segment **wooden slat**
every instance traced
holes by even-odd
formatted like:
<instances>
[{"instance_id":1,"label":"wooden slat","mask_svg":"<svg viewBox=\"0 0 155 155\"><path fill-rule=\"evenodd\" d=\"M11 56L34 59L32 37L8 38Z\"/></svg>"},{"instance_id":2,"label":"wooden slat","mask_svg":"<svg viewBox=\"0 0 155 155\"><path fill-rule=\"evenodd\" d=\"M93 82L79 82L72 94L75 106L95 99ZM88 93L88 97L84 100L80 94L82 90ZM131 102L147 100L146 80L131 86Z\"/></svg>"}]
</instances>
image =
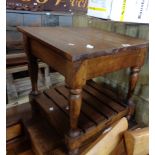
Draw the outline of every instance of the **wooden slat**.
<instances>
[{"instance_id":1,"label":"wooden slat","mask_svg":"<svg viewBox=\"0 0 155 155\"><path fill-rule=\"evenodd\" d=\"M28 70L28 66L26 65L20 65L18 66L12 67L8 67L6 71L8 73L15 73ZM48 66L44 63L40 62L39 64L39 68L44 68Z\"/></svg>"},{"instance_id":2,"label":"wooden slat","mask_svg":"<svg viewBox=\"0 0 155 155\"><path fill-rule=\"evenodd\" d=\"M45 92L50 99L54 101L54 103L58 106L68 115L69 109L68 110L69 105L67 100L61 95L56 91L54 89L50 89L46 91Z\"/></svg>"},{"instance_id":3,"label":"wooden slat","mask_svg":"<svg viewBox=\"0 0 155 155\"><path fill-rule=\"evenodd\" d=\"M84 101L82 105L82 110L84 114L88 117L90 118L88 119L90 119L97 124L98 124L106 120L106 118L102 115L101 114L96 112L95 109L94 110L91 106L87 105Z\"/></svg>"},{"instance_id":4,"label":"wooden slat","mask_svg":"<svg viewBox=\"0 0 155 155\"><path fill-rule=\"evenodd\" d=\"M69 111L68 106L69 108L69 104L68 100L65 99L67 98L65 98L55 90L53 89L46 91L46 94L60 107L69 117ZM80 113L79 122L79 127L83 129L85 132L95 127L95 123L91 121L86 117L85 117L83 113Z\"/></svg>"},{"instance_id":5,"label":"wooden slat","mask_svg":"<svg viewBox=\"0 0 155 155\"><path fill-rule=\"evenodd\" d=\"M26 56L25 53L19 53L17 54L7 54L6 57L6 65L7 67L11 66L20 65L27 64L28 61Z\"/></svg>"},{"instance_id":6,"label":"wooden slat","mask_svg":"<svg viewBox=\"0 0 155 155\"><path fill-rule=\"evenodd\" d=\"M27 64L27 60L24 58L15 58L17 59L12 59L6 60L6 66L7 68L11 66L11 67L14 66L23 65Z\"/></svg>"},{"instance_id":7,"label":"wooden slat","mask_svg":"<svg viewBox=\"0 0 155 155\"><path fill-rule=\"evenodd\" d=\"M67 133L69 129L69 123L67 117L55 103L46 96L43 94L40 95L35 98L35 99L38 104L44 112L46 115L48 119L57 130L61 136L62 135L63 135ZM51 107L51 111L49 110Z\"/></svg>"},{"instance_id":8,"label":"wooden slat","mask_svg":"<svg viewBox=\"0 0 155 155\"><path fill-rule=\"evenodd\" d=\"M128 106L126 105L123 103L122 102L122 101L118 95L109 89L104 88L102 85L98 84L91 80L87 81L87 84L93 87L100 92L104 94L108 97L109 97L120 104L125 107Z\"/></svg>"},{"instance_id":9,"label":"wooden slat","mask_svg":"<svg viewBox=\"0 0 155 155\"><path fill-rule=\"evenodd\" d=\"M11 126L6 129L6 140L8 141L14 138L16 138L22 134L22 131L21 124L16 124L12 126Z\"/></svg>"},{"instance_id":10,"label":"wooden slat","mask_svg":"<svg viewBox=\"0 0 155 155\"><path fill-rule=\"evenodd\" d=\"M21 58L26 57L26 54L24 53L20 53L16 54L8 54L6 55L6 59Z\"/></svg>"},{"instance_id":11,"label":"wooden slat","mask_svg":"<svg viewBox=\"0 0 155 155\"><path fill-rule=\"evenodd\" d=\"M60 86L56 87L56 90L60 93L68 100L69 98L69 92L68 88L65 87L67 86L62 85L64 86Z\"/></svg>"},{"instance_id":12,"label":"wooden slat","mask_svg":"<svg viewBox=\"0 0 155 155\"><path fill-rule=\"evenodd\" d=\"M124 107L123 107L106 96L102 93L101 93L93 88L94 87L91 87L87 85L84 87L84 91L85 90L100 101L104 104L105 104L111 108L116 112L120 112L120 111L124 110Z\"/></svg>"},{"instance_id":13,"label":"wooden slat","mask_svg":"<svg viewBox=\"0 0 155 155\"><path fill-rule=\"evenodd\" d=\"M107 119L102 115L101 114L96 112L91 106L87 105L86 104L83 100L83 102L81 110L87 117L97 124L98 124L103 121ZM69 93L68 89L64 86L60 86L55 89L58 91L63 95L64 95L64 97L68 99L69 95Z\"/></svg>"},{"instance_id":14,"label":"wooden slat","mask_svg":"<svg viewBox=\"0 0 155 155\"><path fill-rule=\"evenodd\" d=\"M83 91L83 98L85 102L93 107L99 112L105 116L107 118L109 118L115 115L117 113L105 105L100 102L96 99L86 92Z\"/></svg>"}]
</instances>

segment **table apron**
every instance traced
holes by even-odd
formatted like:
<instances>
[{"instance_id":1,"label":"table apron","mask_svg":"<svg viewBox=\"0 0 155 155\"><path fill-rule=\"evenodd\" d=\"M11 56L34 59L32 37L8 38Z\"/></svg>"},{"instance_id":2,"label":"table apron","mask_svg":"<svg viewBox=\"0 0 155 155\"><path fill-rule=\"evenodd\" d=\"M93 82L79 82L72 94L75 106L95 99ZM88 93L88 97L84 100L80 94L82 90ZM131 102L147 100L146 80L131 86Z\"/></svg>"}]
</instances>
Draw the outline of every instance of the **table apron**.
<instances>
[{"instance_id":1,"label":"table apron","mask_svg":"<svg viewBox=\"0 0 155 155\"><path fill-rule=\"evenodd\" d=\"M115 71L126 68L130 67L134 67L135 66L140 67L144 64L144 60L146 52L145 48L140 51L138 50L134 52L128 52L109 56L105 56L89 59L87 61L87 79L90 79L98 76L103 75L106 73L114 72Z\"/></svg>"},{"instance_id":2,"label":"table apron","mask_svg":"<svg viewBox=\"0 0 155 155\"><path fill-rule=\"evenodd\" d=\"M40 59L44 62L46 63L54 69L65 76L67 76L67 70L70 70L71 66L71 65L70 61L69 61L60 55L58 54L51 48L46 45L43 44L35 40L31 39L31 53L36 57Z\"/></svg>"},{"instance_id":3,"label":"table apron","mask_svg":"<svg viewBox=\"0 0 155 155\"><path fill-rule=\"evenodd\" d=\"M84 60L77 62L79 61L72 62L60 55L51 48L35 40L31 39L31 53L38 58L39 58L57 71L64 75L67 80L65 81L68 83L73 82L78 80L79 81L83 79L87 80L95 77L103 75L107 73L113 72L124 68L137 66L140 67L144 64L144 60L146 53L146 48L144 48L136 49L135 51L131 50L126 51L118 54L103 56L98 57ZM75 80L77 79L72 79L76 77L79 79ZM81 82L84 83L80 85L82 85L86 82ZM74 76L75 74L76 72L76 76ZM81 76L85 75L84 76L84 77ZM86 73L81 73L84 72ZM73 85L75 84L70 84Z\"/></svg>"}]
</instances>

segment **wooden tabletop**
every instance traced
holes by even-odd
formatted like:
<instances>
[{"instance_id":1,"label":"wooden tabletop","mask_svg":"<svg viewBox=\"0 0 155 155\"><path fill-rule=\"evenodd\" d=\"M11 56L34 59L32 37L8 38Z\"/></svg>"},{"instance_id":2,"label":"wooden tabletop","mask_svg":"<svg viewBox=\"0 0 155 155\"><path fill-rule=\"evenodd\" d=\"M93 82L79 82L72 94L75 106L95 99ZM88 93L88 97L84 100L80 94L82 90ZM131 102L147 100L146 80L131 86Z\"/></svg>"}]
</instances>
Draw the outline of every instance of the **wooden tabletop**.
<instances>
[{"instance_id":1,"label":"wooden tabletop","mask_svg":"<svg viewBox=\"0 0 155 155\"><path fill-rule=\"evenodd\" d=\"M82 60L99 56L114 54L118 53L119 52L124 52L127 50L125 49L134 48L142 48L148 45L148 41L143 40L114 33L96 29L94 28L86 28L60 27L23 27L19 26L18 30L24 33L32 38L34 38L51 47L55 49L56 52L71 61L75 61Z\"/></svg>"}]
</instances>

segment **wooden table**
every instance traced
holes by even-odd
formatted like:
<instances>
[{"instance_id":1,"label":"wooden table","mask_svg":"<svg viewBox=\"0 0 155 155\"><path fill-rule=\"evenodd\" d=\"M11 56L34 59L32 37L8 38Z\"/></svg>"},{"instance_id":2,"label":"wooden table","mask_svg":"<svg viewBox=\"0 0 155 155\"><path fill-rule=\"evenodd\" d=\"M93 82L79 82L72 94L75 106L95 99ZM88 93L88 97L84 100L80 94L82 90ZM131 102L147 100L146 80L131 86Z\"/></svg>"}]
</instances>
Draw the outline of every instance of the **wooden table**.
<instances>
[{"instance_id":1,"label":"wooden table","mask_svg":"<svg viewBox=\"0 0 155 155\"><path fill-rule=\"evenodd\" d=\"M55 126L60 133L65 134L65 140L69 150L69 154L78 154L78 149L83 142L102 130L113 122L124 116L130 116L133 112L131 98L138 78L138 74L142 65L144 64L144 60L148 46L148 42L143 40L133 38L91 28L70 28L56 27L52 28L46 27L18 27L18 30L23 33L25 47L25 51L29 60L28 64L29 68L32 85L31 100L32 106L34 110L39 105L47 115L47 119ZM118 96L114 95L111 91L101 87L93 82L88 80L101 75L122 69L130 66L131 70L129 85L129 89L126 100L127 106L125 105L123 101L117 100ZM65 76L66 86L50 89L40 94L37 86L38 70L37 57ZM67 106L69 101L69 107ZM67 123L67 122L69 122L69 127Z\"/></svg>"}]
</instances>

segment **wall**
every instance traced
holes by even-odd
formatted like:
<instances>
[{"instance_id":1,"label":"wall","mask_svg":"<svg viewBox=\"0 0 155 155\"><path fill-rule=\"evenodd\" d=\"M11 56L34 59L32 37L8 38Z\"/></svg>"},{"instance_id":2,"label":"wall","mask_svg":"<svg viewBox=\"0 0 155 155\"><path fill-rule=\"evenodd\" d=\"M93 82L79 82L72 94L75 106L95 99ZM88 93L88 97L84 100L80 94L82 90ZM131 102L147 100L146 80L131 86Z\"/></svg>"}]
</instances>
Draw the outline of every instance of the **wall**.
<instances>
[{"instance_id":1,"label":"wall","mask_svg":"<svg viewBox=\"0 0 155 155\"><path fill-rule=\"evenodd\" d=\"M22 35L21 33L17 31L17 26L71 26L72 24L72 15L68 13L49 12L33 12L29 11L11 10L7 10L6 13L6 38L7 52L8 54L13 53L21 52L21 51L23 48L21 44L22 42Z\"/></svg>"},{"instance_id":2,"label":"wall","mask_svg":"<svg viewBox=\"0 0 155 155\"><path fill-rule=\"evenodd\" d=\"M73 26L78 27L85 27L89 26L90 27L94 27L103 30L110 31L118 33L125 35L134 37L148 40L149 38L149 26L146 24L125 23L114 22L98 19L99 18L90 17L81 14L77 14L73 16ZM135 117L136 121L140 123L140 124L147 125L149 124L149 73L149 65L148 54L145 61L145 64L141 69L139 80L136 88L134 94L133 99L136 104L136 110ZM128 87L128 79L130 70L129 69L122 70L96 78L95 80L98 82L104 82L118 88L123 91L127 93Z\"/></svg>"}]
</instances>

